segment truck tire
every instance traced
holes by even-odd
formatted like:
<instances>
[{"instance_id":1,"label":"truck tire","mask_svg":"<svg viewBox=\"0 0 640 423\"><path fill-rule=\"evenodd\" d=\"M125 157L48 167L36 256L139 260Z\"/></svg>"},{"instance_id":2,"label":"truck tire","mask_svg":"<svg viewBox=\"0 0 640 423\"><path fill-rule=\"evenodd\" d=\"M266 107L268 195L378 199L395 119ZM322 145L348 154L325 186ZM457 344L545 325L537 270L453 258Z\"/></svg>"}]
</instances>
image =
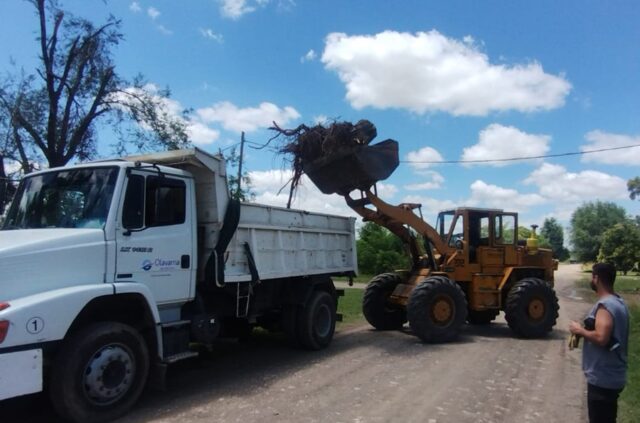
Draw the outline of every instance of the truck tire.
<instances>
[{"instance_id":1,"label":"truck tire","mask_svg":"<svg viewBox=\"0 0 640 423\"><path fill-rule=\"evenodd\" d=\"M467 319L468 323L476 325L485 325L490 323L498 316L499 312L498 310L468 310L468 314Z\"/></svg>"},{"instance_id":2,"label":"truck tire","mask_svg":"<svg viewBox=\"0 0 640 423\"><path fill-rule=\"evenodd\" d=\"M138 399L145 385L149 369L149 354L144 340L136 330L127 325L114 322L103 322L89 325L71 336L59 351L53 365L49 393L54 407L61 416L73 422L104 422L112 420L126 413Z\"/></svg>"},{"instance_id":3,"label":"truck tire","mask_svg":"<svg viewBox=\"0 0 640 423\"><path fill-rule=\"evenodd\" d=\"M366 319L372 326L378 330L394 330L399 329L407 322L406 309L403 307L389 303L388 300L396 287L401 281L400 275L393 273L384 273L374 277L367 285L363 298L363 313Z\"/></svg>"},{"instance_id":4,"label":"truck tire","mask_svg":"<svg viewBox=\"0 0 640 423\"><path fill-rule=\"evenodd\" d=\"M537 338L542 337L551 331L557 320L559 307L557 297L554 290L549 284L542 280L537 278L526 278L517 282L508 293L505 308L505 317L510 328L517 335L524 338Z\"/></svg>"},{"instance_id":5,"label":"truck tire","mask_svg":"<svg viewBox=\"0 0 640 423\"><path fill-rule=\"evenodd\" d=\"M423 342L434 343L449 342L457 337L467 317L467 301L461 288L454 282L443 276L432 276L427 278L416 287L410 296L407 308L408 318L412 330Z\"/></svg>"},{"instance_id":6,"label":"truck tire","mask_svg":"<svg viewBox=\"0 0 640 423\"><path fill-rule=\"evenodd\" d=\"M319 350L324 348L329 345L334 335L336 320L336 301L330 294L324 291L315 291L306 304L298 313L298 339L301 346L310 350Z\"/></svg>"}]
</instances>

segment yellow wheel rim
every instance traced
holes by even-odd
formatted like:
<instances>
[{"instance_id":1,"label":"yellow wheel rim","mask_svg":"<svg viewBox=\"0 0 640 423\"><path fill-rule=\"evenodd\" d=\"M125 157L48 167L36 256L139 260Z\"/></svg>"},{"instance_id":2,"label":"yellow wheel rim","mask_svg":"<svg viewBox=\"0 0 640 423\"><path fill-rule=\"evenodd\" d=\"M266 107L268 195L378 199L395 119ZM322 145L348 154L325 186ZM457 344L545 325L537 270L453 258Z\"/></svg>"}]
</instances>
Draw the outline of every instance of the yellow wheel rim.
<instances>
[{"instance_id":1,"label":"yellow wheel rim","mask_svg":"<svg viewBox=\"0 0 640 423\"><path fill-rule=\"evenodd\" d=\"M438 296L433 303L432 312L433 321L439 325L446 325L452 320L454 312L454 306L451 299L447 296Z\"/></svg>"},{"instance_id":2,"label":"yellow wheel rim","mask_svg":"<svg viewBox=\"0 0 640 423\"><path fill-rule=\"evenodd\" d=\"M531 319L535 320L539 320L543 318L545 313L545 305L542 300L538 298L533 298L530 302L528 306L528 314Z\"/></svg>"}]
</instances>

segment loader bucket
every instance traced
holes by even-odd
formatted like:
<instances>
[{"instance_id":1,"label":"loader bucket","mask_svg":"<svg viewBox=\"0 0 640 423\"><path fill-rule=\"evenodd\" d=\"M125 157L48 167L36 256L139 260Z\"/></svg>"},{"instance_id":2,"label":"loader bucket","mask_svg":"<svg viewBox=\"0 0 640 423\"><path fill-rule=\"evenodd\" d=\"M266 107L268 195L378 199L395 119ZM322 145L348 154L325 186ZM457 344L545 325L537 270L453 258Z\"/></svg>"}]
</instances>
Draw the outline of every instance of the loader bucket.
<instances>
[{"instance_id":1,"label":"loader bucket","mask_svg":"<svg viewBox=\"0 0 640 423\"><path fill-rule=\"evenodd\" d=\"M389 139L374 145L359 145L352 149L337 152L320 158L308 163L303 163L303 170L317 187L325 194L337 193L344 196L355 189L366 190L379 181L388 178L398 166L399 162L397 141Z\"/></svg>"}]
</instances>

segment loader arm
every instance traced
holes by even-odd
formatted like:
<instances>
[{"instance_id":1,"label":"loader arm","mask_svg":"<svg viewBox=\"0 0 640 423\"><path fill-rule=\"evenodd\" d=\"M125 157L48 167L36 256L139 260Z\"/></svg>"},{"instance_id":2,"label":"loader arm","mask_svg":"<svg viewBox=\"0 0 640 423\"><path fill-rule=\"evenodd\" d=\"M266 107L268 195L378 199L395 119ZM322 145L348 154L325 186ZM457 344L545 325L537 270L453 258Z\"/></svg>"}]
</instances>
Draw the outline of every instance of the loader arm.
<instances>
[{"instance_id":1,"label":"loader arm","mask_svg":"<svg viewBox=\"0 0 640 423\"><path fill-rule=\"evenodd\" d=\"M409 248L414 264L420 260L420 250L416 239L406 226L410 227L423 236L429 243L440 255L442 259L451 254L454 250L441 240L440 236L435 229L414 213L409 205L401 204L396 206L386 203L370 190L365 191L366 198L356 200L352 199L349 195L345 195L345 199L348 205L366 221L371 221L388 229L402 240ZM375 211L365 206L369 204L374 205ZM433 255L429 251L432 260Z\"/></svg>"}]
</instances>

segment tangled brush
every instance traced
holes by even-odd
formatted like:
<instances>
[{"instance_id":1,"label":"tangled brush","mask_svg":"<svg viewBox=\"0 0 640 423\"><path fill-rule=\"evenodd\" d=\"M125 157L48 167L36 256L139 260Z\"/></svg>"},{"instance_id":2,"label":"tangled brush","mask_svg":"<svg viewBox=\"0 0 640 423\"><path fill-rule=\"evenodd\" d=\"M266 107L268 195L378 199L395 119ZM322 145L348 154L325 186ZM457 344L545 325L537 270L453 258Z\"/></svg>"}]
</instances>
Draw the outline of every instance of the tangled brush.
<instances>
[{"instance_id":1,"label":"tangled brush","mask_svg":"<svg viewBox=\"0 0 640 423\"><path fill-rule=\"evenodd\" d=\"M327 126L319 125L311 127L301 125L294 129L282 129L274 121L274 126L269 128L277 133L270 141L279 138L284 139L284 143L277 151L291 159L293 174L291 181L290 193L287 208L291 205L292 198L299 184L305 167L322 158L350 152L367 145L377 136L376 126L368 120L361 120L354 124L347 122L335 122Z\"/></svg>"}]
</instances>

